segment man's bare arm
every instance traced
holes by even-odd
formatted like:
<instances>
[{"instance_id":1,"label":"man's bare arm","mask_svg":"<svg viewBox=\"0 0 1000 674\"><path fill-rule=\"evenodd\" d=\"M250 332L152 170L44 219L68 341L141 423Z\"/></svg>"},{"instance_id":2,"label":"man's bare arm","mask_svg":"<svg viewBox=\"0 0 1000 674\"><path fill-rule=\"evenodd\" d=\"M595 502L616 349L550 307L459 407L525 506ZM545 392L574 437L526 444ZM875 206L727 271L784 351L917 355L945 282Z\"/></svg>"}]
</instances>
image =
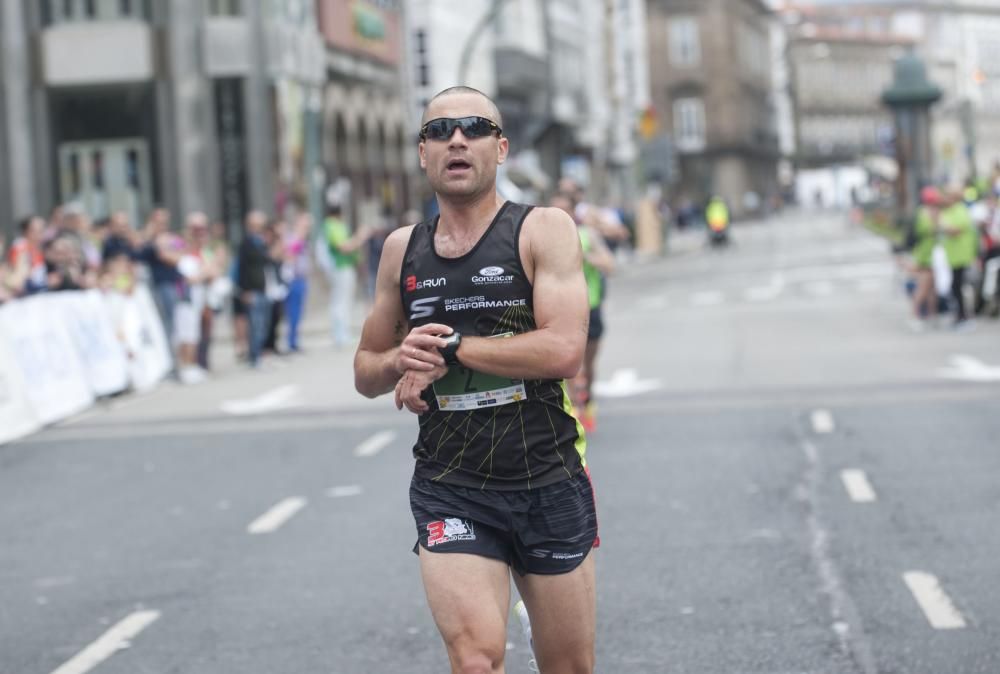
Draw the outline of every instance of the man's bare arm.
<instances>
[{"instance_id":1,"label":"man's bare arm","mask_svg":"<svg viewBox=\"0 0 1000 674\"><path fill-rule=\"evenodd\" d=\"M394 231L385 242L377 276L375 297L372 310L365 322L354 362L356 390L370 399L392 391L402 374L408 370L429 371L445 363L436 348L444 345L444 340L437 335L450 334L451 329L443 325L429 324L410 331L399 294L399 280L401 267L412 226Z\"/></svg>"},{"instance_id":2,"label":"man's bare arm","mask_svg":"<svg viewBox=\"0 0 1000 674\"><path fill-rule=\"evenodd\" d=\"M533 301L536 330L505 339L464 336L457 355L464 366L481 372L519 379L566 378L575 376L580 369L586 342L589 314L586 286L582 270L582 252L578 233L572 219L560 209L536 208L523 225L522 236L528 236L530 256L533 263Z\"/></svg>"}]
</instances>

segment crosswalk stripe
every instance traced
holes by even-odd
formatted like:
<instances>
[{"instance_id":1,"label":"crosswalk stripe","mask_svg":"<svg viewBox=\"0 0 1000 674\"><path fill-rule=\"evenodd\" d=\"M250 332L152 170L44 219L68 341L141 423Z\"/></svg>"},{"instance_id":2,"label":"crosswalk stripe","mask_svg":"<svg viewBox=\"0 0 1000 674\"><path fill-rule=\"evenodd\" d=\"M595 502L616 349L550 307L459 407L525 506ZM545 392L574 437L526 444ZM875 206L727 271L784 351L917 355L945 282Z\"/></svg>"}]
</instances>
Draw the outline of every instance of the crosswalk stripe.
<instances>
[{"instance_id":1,"label":"crosswalk stripe","mask_svg":"<svg viewBox=\"0 0 1000 674\"><path fill-rule=\"evenodd\" d=\"M368 457L373 456L392 443L396 436L395 431L380 431L369 438L357 446L354 451L354 455L358 457Z\"/></svg>"},{"instance_id":2,"label":"crosswalk stripe","mask_svg":"<svg viewBox=\"0 0 1000 674\"><path fill-rule=\"evenodd\" d=\"M960 629L967 626L964 618L941 587L937 578L929 573L918 571L911 571L903 574L904 580L932 627L939 630L950 629Z\"/></svg>"}]
</instances>

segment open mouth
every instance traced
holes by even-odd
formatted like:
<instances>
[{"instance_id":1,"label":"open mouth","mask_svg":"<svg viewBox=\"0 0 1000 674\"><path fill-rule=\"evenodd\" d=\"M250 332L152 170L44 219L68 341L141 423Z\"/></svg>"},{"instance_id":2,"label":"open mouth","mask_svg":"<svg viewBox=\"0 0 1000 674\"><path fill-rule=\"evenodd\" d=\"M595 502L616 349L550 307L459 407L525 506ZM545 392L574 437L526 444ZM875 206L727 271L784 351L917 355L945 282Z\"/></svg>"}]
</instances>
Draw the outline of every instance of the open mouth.
<instances>
[{"instance_id":1,"label":"open mouth","mask_svg":"<svg viewBox=\"0 0 1000 674\"><path fill-rule=\"evenodd\" d=\"M447 163L446 167L449 172L458 172L467 170L471 168L471 164L465 160L459 159L453 159Z\"/></svg>"}]
</instances>

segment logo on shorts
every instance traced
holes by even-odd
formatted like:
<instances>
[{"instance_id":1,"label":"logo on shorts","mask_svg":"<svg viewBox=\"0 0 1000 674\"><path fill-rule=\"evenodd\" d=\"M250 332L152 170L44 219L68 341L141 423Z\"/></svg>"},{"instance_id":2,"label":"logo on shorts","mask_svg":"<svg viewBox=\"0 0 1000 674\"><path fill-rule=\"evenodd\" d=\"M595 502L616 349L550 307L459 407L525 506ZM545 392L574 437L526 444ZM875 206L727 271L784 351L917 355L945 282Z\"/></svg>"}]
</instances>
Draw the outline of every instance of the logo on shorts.
<instances>
[{"instance_id":1,"label":"logo on shorts","mask_svg":"<svg viewBox=\"0 0 1000 674\"><path fill-rule=\"evenodd\" d=\"M428 534L427 547L432 547L436 545L455 541L472 540L476 540L473 527L471 522L455 518L447 518L442 521L436 521L428 523L426 527Z\"/></svg>"}]
</instances>

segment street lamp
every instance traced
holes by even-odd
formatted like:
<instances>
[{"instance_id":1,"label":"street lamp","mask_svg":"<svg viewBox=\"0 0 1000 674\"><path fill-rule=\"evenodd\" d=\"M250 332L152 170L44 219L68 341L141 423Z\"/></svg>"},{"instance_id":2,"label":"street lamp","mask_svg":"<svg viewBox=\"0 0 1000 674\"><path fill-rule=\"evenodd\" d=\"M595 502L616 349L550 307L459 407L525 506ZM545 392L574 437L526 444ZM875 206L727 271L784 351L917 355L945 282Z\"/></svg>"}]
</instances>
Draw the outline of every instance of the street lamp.
<instances>
[{"instance_id":1,"label":"street lamp","mask_svg":"<svg viewBox=\"0 0 1000 674\"><path fill-rule=\"evenodd\" d=\"M895 152L899 167L896 188L898 214L902 217L902 222L910 222L917 210L919 190L931 182L932 168L930 134L930 107L941 98L942 92L940 88L928 80L924 64L911 50L895 61L894 81L882 94L882 102L893 111L895 132Z\"/></svg>"}]
</instances>

